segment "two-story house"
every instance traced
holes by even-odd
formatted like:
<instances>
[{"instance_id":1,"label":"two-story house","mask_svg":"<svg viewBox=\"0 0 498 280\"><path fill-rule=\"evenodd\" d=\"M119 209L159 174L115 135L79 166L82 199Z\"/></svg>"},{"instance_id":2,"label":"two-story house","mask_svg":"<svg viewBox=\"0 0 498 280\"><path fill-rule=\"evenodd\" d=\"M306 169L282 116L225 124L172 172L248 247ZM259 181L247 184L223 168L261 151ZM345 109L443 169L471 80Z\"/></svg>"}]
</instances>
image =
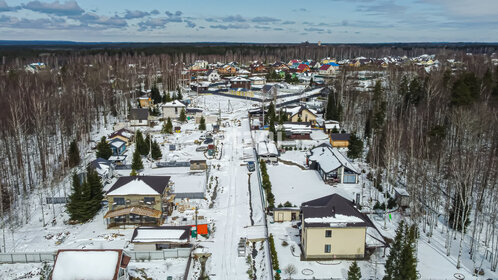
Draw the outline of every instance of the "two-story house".
<instances>
[{"instance_id":1,"label":"two-story house","mask_svg":"<svg viewBox=\"0 0 498 280\"><path fill-rule=\"evenodd\" d=\"M105 197L108 203L109 210L104 216L108 227L111 227L130 224L135 225L161 225L165 217L171 213L172 209L174 196L170 194L170 176L127 176L118 178L116 182L107 192Z\"/></svg>"},{"instance_id":2,"label":"two-story house","mask_svg":"<svg viewBox=\"0 0 498 280\"><path fill-rule=\"evenodd\" d=\"M162 105L163 116L166 120L169 116L169 118L174 119L179 118L181 111L181 110L186 108L185 104L177 100L173 101L169 102Z\"/></svg>"},{"instance_id":3,"label":"two-story house","mask_svg":"<svg viewBox=\"0 0 498 280\"><path fill-rule=\"evenodd\" d=\"M306 202L301 205L301 245L304 259L362 259L365 255L366 248L371 247L381 247L385 246L385 241L372 222L367 216L359 211L353 202L337 194L327 196Z\"/></svg>"}]
</instances>

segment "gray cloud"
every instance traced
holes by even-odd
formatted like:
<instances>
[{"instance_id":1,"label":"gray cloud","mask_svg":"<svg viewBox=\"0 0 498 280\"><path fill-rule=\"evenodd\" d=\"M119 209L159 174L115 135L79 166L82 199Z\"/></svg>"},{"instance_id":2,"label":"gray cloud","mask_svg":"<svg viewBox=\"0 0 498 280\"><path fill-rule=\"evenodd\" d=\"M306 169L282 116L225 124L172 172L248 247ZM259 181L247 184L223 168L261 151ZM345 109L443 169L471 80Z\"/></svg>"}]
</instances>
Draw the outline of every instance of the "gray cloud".
<instances>
[{"instance_id":1,"label":"gray cloud","mask_svg":"<svg viewBox=\"0 0 498 280\"><path fill-rule=\"evenodd\" d=\"M275 23L281 21L281 20L276 18L266 17L262 16L264 17L256 17L251 20L251 21L256 23L263 24Z\"/></svg>"},{"instance_id":2,"label":"gray cloud","mask_svg":"<svg viewBox=\"0 0 498 280\"><path fill-rule=\"evenodd\" d=\"M26 4L22 5L23 8L37 12L56 15L61 16L69 16L80 15L84 13L84 10L79 6L77 2L73 0L74 1L60 2L59 1L49 2L31 1Z\"/></svg>"},{"instance_id":3,"label":"gray cloud","mask_svg":"<svg viewBox=\"0 0 498 280\"><path fill-rule=\"evenodd\" d=\"M309 11L305 8L301 8L299 9L294 9L291 11L296 12L305 12Z\"/></svg>"},{"instance_id":4,"label":"gray cloud","mask_svg":"<svg viewBox=\"0 0 498 280\"><path fill-rule=\"evenodd\" d=\"M240 15L235 15L233 16L229 16L221 18L221 21L226 22L236 22L240 23L242 22L246 22L247 20Z\"/></svg>"},{"instance_id":5,"label":"gray cloud","mask_svg":"<svg viewBox=\"0 0 498 280\"><path fill-rule=\"evenodd\" d=\"M309 28L305 28L304 31L311 32L322 32L325 30L321 28L311 27Z\"/></svg>"},{"instance_id":6,"label":"gray cloud","mask_svg":"<svg viewBox=\"0 0 498 280\"><path fill-rule=\"evenodd\" d=\"M193 22L189 20L185 20L186 26L190 28L192 28L196 27L196 24Z\"/></svg>"},{"instance_id":7,"label":"gray cloud","mask_svg":"<svg viewBox=\"0 0 498 280\"><path fill-rule=\"evenodd\" d=\"M280 24L286 25L293 24L297 23L294 21L285 21Z\"/></svg>"},{"instance_id":8,"label":"gray cloud","mask_svg":"<svg viewBox=\"0 0 498 280\"><path fill-rule=\"evenodd\" d=\"M10 11L14 11L19 9L22 7L18 6L8 6L8 5L5 0L0 0L0 12Z\"/></svg>"},{"instance_id":9,"label":"gray cloud","mask_svg":"<svg viewBox=\"0 0 498 280\"><path fill-rule=\"evenodd\" d=\"M131 19L142 18L150 15L151 13L143 11L136 10L130 11L131 10L126 10L126 14L124 16L125 19Z\"/></svg>"},{"instance_id":10,"label":"gray cloud","mask_svg":"<svg viewBox=\"0 0 498 280\"><path fill-rule=\"evenodd\" d=\"M272 28L268 26L255 25L254 28L262 30L269 30Z\"/></svg>"},{"instance_id":11,"label":"gray cloud","mask_svg":"<svg viewBox=\"0 0 498 280\"><path fill-rule=\"evenodd\" d=\"M246 29L250 28L250 25L246 23L232 23L234 24L222 25L211 25L210 28L215 29L220 29L224 30L231 29Z\"/></svg>"},{"instance_id":12,"label":"gray cloud","mask_svg":"<svg viewBox=\"0 0 498 280\"><path fill-rule=\"evenodd\" d=\"M101 16L94 13L86 13L82 15L77 17L73 17L73 19L77 19L78 20L84 25L96 25L101 26L107 28L121 28L126 27L128 26L127 21L123 18L116 16L111 17Z\"/></svg>"}]
</instances>

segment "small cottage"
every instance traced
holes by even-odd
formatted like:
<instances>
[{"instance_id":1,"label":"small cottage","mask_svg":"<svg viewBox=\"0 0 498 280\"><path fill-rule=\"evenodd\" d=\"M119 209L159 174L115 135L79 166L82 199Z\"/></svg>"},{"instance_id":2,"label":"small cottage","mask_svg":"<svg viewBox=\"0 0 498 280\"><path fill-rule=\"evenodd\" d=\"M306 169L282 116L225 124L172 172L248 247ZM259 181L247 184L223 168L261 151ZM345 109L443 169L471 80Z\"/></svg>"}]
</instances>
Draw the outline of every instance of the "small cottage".
<instances>
[{"instance_id":1,"label":"small cottage","mask_svg":"<svg viewBox=\"0 0 498 280\"><path fill-rule=\"evenodd\" d=\"M161 226L159 227L139 227L134 230L130 243L134 245L134 251L152 251L177 248L186 248L190 247L191 226Z\"/></svg>"},{"instance_id":2,"label":"small cottage","mask_svg":"<svg viewBox=\"0 0 498 280\"><path fill-rule=\"evenodd\" d=\"M148 109L140 108L132 108L134 109L130 109L129 116L130 125L133 126L148 126L149 124L149 113Z\"/></svg>"}]
</instances>

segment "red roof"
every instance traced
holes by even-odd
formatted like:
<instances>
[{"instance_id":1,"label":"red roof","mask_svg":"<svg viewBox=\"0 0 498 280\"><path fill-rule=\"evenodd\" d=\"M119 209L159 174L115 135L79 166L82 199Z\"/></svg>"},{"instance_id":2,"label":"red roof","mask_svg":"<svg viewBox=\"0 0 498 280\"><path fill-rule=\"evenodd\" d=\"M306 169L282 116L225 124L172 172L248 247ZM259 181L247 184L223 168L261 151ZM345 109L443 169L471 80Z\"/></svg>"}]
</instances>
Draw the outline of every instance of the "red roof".
<instances>
[{"instance_id":1,"label":"red roof","mask_svg":"<svg viewBox=\"0 0 498 280\"><path fill-rule=\"evenodd\" d=\"M322 65L319 69L320 70L328 70L329 69L331 65L327 64Z\"/></svg>"},{"instance_id":2,"label":"red roof","mask_svg":"<svg viewBox=\"0 0 498 280\"><path fill-rule=\"evenodd\" d=\"M299 70L303 70L309 68L309 66L305 64L300 64L297 69Z\"/></svg>"}]
</instances>

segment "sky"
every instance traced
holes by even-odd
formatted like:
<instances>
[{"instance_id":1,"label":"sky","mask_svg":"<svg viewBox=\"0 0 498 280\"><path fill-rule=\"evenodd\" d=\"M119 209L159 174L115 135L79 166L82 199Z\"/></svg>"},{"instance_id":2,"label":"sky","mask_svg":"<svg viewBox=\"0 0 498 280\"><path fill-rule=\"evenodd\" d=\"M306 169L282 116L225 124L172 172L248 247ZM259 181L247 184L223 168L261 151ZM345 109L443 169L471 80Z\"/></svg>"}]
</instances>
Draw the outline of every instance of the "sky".
<instances>
[{"instance_id":1,"label":"sky","mask_svg":"<svg viewBox=\"0 0 498 280\"><path fill-rule=\"evenodd\" d=\"M221 0L93 0L49 1L0 0L0 40L63 40L85 42L237 42L270 43L299 43L303 41L329 43L422 42L498 42L498 0L298 0L253 0L247 1L233 0L229 1Z\"/></svg>"}]
</instances>

